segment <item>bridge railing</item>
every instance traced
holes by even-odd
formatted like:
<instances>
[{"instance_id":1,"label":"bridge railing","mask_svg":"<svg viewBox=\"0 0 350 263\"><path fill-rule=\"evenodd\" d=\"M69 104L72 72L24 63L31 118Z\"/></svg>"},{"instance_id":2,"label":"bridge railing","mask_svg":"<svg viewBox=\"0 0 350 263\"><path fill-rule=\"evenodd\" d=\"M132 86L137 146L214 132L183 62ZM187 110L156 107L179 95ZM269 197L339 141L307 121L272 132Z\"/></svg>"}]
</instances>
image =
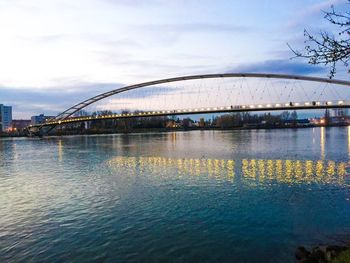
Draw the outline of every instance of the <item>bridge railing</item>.
<instances>
[{"instance_id":1,"label":"bridge railing","mask_svg":"<svg viewBox=\"0 0 350 263\"><path fill-rule=\"evenodd\" d=\"M62 120L49 120L43 124L33 125L30 127L48 126L68 124L70 123L79 122L108 119L129 118L145 117L162 116L181 115L198 114L213 113L236 112L263 111L272 111L293 110L314 109L337 108L350 108L350 101L336 100L338 101L313 101L293 102L261 104L255 104L235 105L215 107L195 108L169 110L149 111L145 111L122 113L117 113L101 115L73 117Z\"/></svg>"}]
</instances>

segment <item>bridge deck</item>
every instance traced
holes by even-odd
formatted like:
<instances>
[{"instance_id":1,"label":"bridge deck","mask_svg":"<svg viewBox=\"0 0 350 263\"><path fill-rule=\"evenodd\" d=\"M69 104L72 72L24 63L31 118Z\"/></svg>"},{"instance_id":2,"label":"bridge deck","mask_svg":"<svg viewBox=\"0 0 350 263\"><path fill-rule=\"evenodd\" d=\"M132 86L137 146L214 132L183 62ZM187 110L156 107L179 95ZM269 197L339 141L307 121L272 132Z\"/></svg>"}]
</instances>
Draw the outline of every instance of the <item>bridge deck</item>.
<instances>
[{"instance_id":1,"label":"bridge deck","mask_svg":"<svg viewBox=\"0 0 350 263\"><path fill-rule=\"evenodd\" d=\"M338 108L350 108L350 101L329 101L325 102L291 102L283 104L269 104L247 105L243 105L220 107L210 107L206 108L186 109L170 110L156 111L150 111L130 113L92 116L74 117L61 120L49 121L45 123L31 126L29 127L34 127L53 126L88 121L101 120L116 119L129 118L152 117L164 116L185 115L216 113L244 112L257 111L271 111L294 110L313 110L317 109Z\"/></svg>"}]
</instances>

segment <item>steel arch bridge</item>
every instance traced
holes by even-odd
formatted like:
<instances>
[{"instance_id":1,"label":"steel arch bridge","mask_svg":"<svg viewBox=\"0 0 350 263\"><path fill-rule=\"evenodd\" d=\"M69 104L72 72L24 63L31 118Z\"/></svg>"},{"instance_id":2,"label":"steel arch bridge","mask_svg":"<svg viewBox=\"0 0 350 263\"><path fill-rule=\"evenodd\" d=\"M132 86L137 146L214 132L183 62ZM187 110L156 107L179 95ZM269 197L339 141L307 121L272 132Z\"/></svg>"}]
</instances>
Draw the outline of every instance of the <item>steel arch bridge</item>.
<instances>
[{"instance_id":1,"label":"steel arch bridge","mask_svg":"<svg viewBox=\"0 0 350 263\"><path fill-rule=\"evenodd\" d=\"M350 86L350 81L297 75L281 74L255 73L226 73L222 74L215 74L193 75L163 79L126 86L102 93L76 104L59 114L54 118L46 120L44 123L27 127L32 133L40 134L45 128L49 129L46 133L59 125L96 120L129 118L180 115L232 112L261 111L299 110L306 109L348 108L350 108L350 95L348 99L341 95L335 100L328 99L324 100L306 98L307 96L302 100L297 101L292 99L281 101L276 101L268 103L256 103L252 100L247 103L240 103L207 107L190 107L182 108L150 110L122 113L115 113L99 115L72 117L77 113L89 106L109 97L116 95L138 90L142 88L152 88L159 85L197 80L220 79L254 79L277 80L302 81L312 83L324 84L322 94L326 88L331 88L326 85L336 85L342 88Z\"/></svg>"}]
</instances>

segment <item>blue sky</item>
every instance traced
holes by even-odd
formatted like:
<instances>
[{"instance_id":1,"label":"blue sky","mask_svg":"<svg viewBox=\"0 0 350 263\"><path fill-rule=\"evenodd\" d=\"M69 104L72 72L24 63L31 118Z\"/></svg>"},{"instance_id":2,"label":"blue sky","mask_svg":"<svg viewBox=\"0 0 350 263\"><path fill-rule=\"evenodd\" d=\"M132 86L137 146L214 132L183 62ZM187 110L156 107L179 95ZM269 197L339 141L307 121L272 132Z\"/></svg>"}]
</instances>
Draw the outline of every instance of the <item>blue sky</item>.
<instances>
[{"instance_id":1,"label":"blue sky","mask_svg":"<svg viewBox=\"0 0 350 263\"><path fill-rule=\"evenodd\" d=\"M344 11L346 1L336 0L253 1L231 0L92 0L0 0L0 103L13 105L14 118L26 118L42 112L53 114L65 109L74 103L104 91L124 85L167 77L203 73L234 72L263 72L311 75L327 77L327 71L323 67L307 65L302 59L289 60L293 55L287 46L287 42L298 49L303 47L303 31L305 27L312 32L318 32L322 29L333 30L323 18L322 10L328 10L332 4ZM344 71L340 71L336 78L348 78Z\"/></svg>"}]
</instances>

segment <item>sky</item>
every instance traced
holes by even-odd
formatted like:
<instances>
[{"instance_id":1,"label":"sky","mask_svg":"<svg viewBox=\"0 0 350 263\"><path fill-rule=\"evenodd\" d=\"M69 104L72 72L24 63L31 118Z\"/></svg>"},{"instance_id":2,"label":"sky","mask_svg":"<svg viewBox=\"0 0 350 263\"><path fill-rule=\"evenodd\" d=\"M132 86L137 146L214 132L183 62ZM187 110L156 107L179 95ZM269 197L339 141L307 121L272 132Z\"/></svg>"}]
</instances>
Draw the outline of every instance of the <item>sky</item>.
<instances>
[{"instance_id":1,"label":"sky","mask_svg":"<svg viewBox=\"0 0 350 263\"><path fill-rule=\"evenodd\" d=\"M328 10L333 3L341 12L347 8L347 0L294 0L290 1L272 0L215 0L48 0L0 0L0 103L12 105L14 118L28 118L39 113L56 114L82 100L106 91L125 85L162 78L205 73L250 72L284 73L327 77L327 67L308 65L303 59L290 59L294 56L286 44L289 43L298 49L302 49L304 39L302 30L307 29L316 33L322 30L334 30L323 18L322 10ZM336 78L348 79L348 75L341 68Z\"/></svg>"}]
</instances>

